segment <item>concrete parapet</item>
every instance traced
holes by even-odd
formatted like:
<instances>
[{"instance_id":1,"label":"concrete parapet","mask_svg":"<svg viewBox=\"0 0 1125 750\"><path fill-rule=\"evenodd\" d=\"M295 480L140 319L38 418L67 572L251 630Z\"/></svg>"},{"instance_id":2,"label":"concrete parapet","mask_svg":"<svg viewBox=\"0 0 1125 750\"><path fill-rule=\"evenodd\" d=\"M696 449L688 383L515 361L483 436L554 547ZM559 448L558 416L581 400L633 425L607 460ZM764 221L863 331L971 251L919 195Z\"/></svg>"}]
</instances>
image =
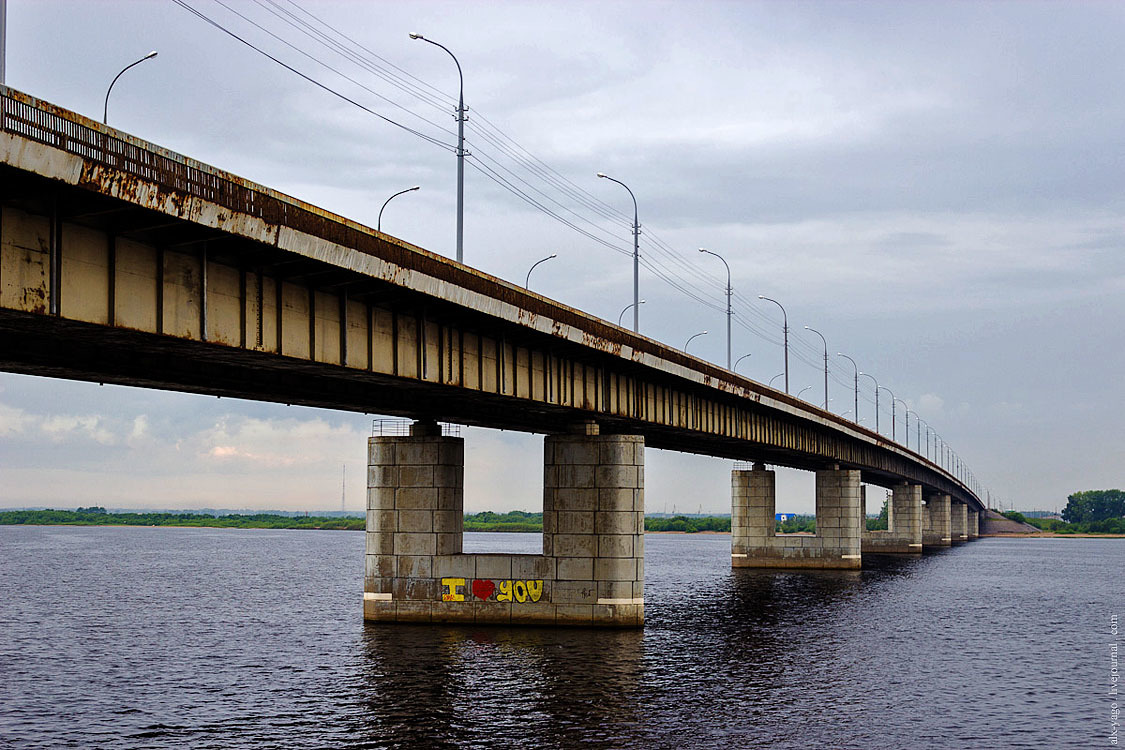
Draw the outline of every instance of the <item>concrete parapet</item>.
<instances>
[{"instance_id":1,"label":"concrete parapet","mask_svg":"<svg viewBox=\"0 0 1125 750\"><path fill-rule=\"evenodd\" d=\"M860 474L858 470L830 469L816 472L816 501L817 535L779 535L775 533L775 474L759 464L753 470L732 470L732 567L809 568L855 569L861 568L861 532L863 525L860 495Z\"/></svg>"},{"instance_id":2,"label":"concrete parapet","mask_svg":"<svg viewBox=\"0 0 1125 750\"><path fill-rule=\"evenodd\" d=\"M643 484L644 444L639 436L598 435L593 429L546 438L544 469L544 534L542 555L463 554L463 441L420 428L407 437L370 438L364 603L364 619L379 621L590 625L632 627L643 626L644 521Z\"/></svg>"},{"instance_id":3,"label":"concrete parapet","mask_svg":"<svg viewBox=\"0 0 1125 750\"><path fill-rule=\"evenodd\" d=\"M864 530L862 538L862 553L895 554L921 554L923 549L923 520L922 489L920 485L913 485L904 483L893 487L888 509L888 531L870 531Z\"/></svg>"},{"instance_id":4,"label":"concrete parapet","mask_svg":"<svg viewBox=\"0 0 1125 750\"><path fill-rule=\"evenodd\" d=\"M951 547L951 525L950 496L946 494L928 495L924 509L923 550Z\"/></svg>"}]
</instances>

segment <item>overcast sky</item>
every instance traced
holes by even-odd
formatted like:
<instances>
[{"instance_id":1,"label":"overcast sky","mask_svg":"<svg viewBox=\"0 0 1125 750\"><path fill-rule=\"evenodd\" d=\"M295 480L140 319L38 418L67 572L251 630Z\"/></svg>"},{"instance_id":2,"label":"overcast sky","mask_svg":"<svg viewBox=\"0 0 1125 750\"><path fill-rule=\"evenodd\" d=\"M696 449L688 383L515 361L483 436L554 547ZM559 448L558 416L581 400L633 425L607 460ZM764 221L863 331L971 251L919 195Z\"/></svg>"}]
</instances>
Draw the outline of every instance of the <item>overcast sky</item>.
<instances>
[{"instance_id":1,"label":"overcast sky","mask_svg":"<svg viewBox=\"0 0 1125 750\"><path fill-rule=\"evenodd\" d=\"M307 10L432 90L424 102L301 35L271 8L314 22L288 0L183 0L229 29L367 107L450 145L458 74L446 53L407 34L417 31L451 48L464 68L471 161L561 202L551 208L613 247L600 243L533 208L474 168L466 173L465 261L521 285L531 263L553 252L560 256L536 268L532 288L613 322L632 298L628 193L593 173L604 171L628 184L638 200L647 267L641 272L641 332L675 346L705 328L690 353L725 364L722 263L696 249L713 249L729 261L737 296L734 356L751 353L738 370L764 383L781 372L780 317L758 294L783 301L792 327L791 390L816 404L823 400L820 343L803 325L823 331L830 349L832 411L852 409L850 354L947 440L987 486L1018 509L1060 508L1071 491L1125 486L1122 375L1125 370L1125 116L1125 5L1117 3L749 3L334 3L299 0ZM455 159L450 152L326 93L169 1L98 2L8 0L8 85L98 119L108 83L123 66L155 48L160 55L121 76L109 104L110 125L372 226L386 196L417 183L422 189L395 199L383 215L384 230L438 253L454 255ZM338 509L342 465L347 464L349 508L362 509L367 416L10 375L0 375L0 505ZM470 429L467 434L466 510L541 509L541 437ZM649 450L646 492L648 509L729 512L729 462ZM778 511L812 511L812 475L786 471L779 484ZM504 153L520 148L581 190L581 204L563 196ZM860 415L868 427L875 422L870 381L863 380ZM296 51L231 12L231 8L298 47ZM889 433L890 413L885 392L880 426ZM319 59L355 79L349 83L317 63Z\"/></svg>"}]
</instances>

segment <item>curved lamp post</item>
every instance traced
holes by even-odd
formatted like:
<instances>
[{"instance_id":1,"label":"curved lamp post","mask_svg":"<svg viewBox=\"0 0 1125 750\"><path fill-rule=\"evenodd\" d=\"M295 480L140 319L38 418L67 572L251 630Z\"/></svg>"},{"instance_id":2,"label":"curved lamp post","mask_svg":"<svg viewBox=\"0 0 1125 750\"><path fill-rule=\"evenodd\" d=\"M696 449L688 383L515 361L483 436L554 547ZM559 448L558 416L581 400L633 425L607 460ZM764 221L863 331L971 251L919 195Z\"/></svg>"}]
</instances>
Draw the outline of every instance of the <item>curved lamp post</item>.
<instances>
[{"instance_id":1,"label":"curved lamp post","mask_svg":"<svg viewBox=\"0 0 1125 750\"><path fill-rule=\"evenodd\" d=\"M386 199L382 205L379 212L377 222L377 231L381 231L381 218L388 203L396 197L405 193L419 190L420 186L416 186L418 185L396 192Z\"/></svg>"},{"instance_id":2,"label":"curved lamp post","mask_svg":"<svg viewBox=\"0 0 1125 750\"><path fill-rule=\"evenodd\" d=\"M464 146L464 126L466 109L464 105L463 88L463 73L459 62L454 54L442 44L426 38L420 33L409 33L411 39L425 41L438 47L447 52L455 63L459 76L459 98L456 112L458 124L458 144L456 152L458 162L457 177L457 218L456 259L459 263L463 262L464 171L464 158L466 154Z\"/></svg>"},{"instance_id":3,"label":"curved lamp post","mask_svg":"<svg viewBox=\"0 0 1125 750\"><path fill-rule=\"evenodd\" d=\"M783 316L784 363L785 387L785 392L789 394L789 367L788 344L788 334L787 315L784 307L776 300L758 294L758 299L771 302L775 304L781 309Z\"/></svg>"},{"instance_id":4,"label":"curved lamp post","mask_svg":"<svg viewBox=\"0 0 1125 750\"><path fill-rule=\"evenodd\" d=\"M912 412L916 418L916 446L917 452L921 453L921 422L918 414L912 410L907 409L907 419ZM909 431L907 427L907 446L909 449Z\"/></svg>"},{"instance_id":5,"label":"curved lamp post","mask_svg":"<svg viewBox=\"0 0 1125 750\"><path fill-rule=\"evenodd\" d=\"M751 353L747 353L738 358L734 363L732 371L736 371L739 363L743 360L751 356Z\"/></svg>"},{"instance_id":6,"label":"curved lamp post","mask_svg":"<svg viewBox=\"0 0 1125 750\"><path fill-rule=\"evenodd\" d=\"M870 374L863 372L858 372L858 375L867 377L871 379L875 385L875 422L877 434L881 434L879 427L879 389L880 387L877 380Z\"/></svg>"},{"instance_id":7,"label":"curved lamp post","mask_svg":"<svg viewBox=\"0 0 1125 750\"><path fill-rule=\"evenodd\" d=\"M881 388L891 394L892 402L892 440L896 440L895 435L896 424L895 403L897 399L889 388L882 386L878 386Z\"/></svg>"},{"instance_id":8,"label":"curved lamp post","mask_svg":"<svg viewBox=\"0 0 1125 750\"><path fill-rule=\"evenodd\" d=\"M905 444L908 449L909 447L909 408L905 401L901 399L894 399L900 403L903 403L904 408L905 430Z\"/></svg>"},{"instance_id":9,"label":"curved lamp post","mask_svg":"<svg viewBox=\"0 0 1125 750\"><path fill-rule=\"evenodd\" d=\"M107 124L108 108L108 100L113 87L122 74L131 68L157 56L157 51L153 50L141 58L123 68L113 79L107 91L105 98L105 102L103 110L103 124Z\"/></svg>"},{"instance_id":10,"label":"curved lamp post","mask_svg":"<svg viewBox=\"0 0 1125 750\"><path fill-rule=\"evenodd\" d=\"M683 350L686 354L688 346L691 342L691 341L700 336L707 335L709 331L704 330L689 337L685 343Z\"/></svg>"},{"instance_id":11,"label":"curved lamp post","mask_svg":"<svg viewBox=\"0 0 1125 750\"><path fill-rule=\"evenodd\" d=\"M837 355L843 357L853 364L854 374L854 410L855 420L857 424L859 423L858 407L858 381L859 373L857 363L850 356L838 352Z\"/></svg>"},{"instance_id":12,"label":"curved lamp post","mask_svg":"<svg viewBox=\"0 0 1125 750\"><path fill-rule=\"evenodd\" d=\"M720 259L723 262L727 272L727 285L726 289L727 305L726 315L727 335L727 369L731 371L731 324L732 312L731 299L732 295L731 276L729 265L722 256L712 251L703 248L699 248L699 252L709 254Z\"/></svg>"},{"instance_id":13,"label":"curved lamp post","mask_svg":"<svg viewBox=\"0 0 1125 750\"><path fill-rule=\"evenodd\" d=\"M781 377L785 374L784 372L776 375L772 377L768 383L768 387L772 388L774 382L777 378Z\"/></svg>"},{"instance_id":14,"label":"curved lamp post","mask_svg":"<svg viewBox=\"0 0 1125 750\"><path fill-rule=\"evenodd\" d=\"M824 347L824 407L826 411L829 409L828 381L828 363L829 359L827 343L825 338L822 333L817 330L806 325L805 329L817 334L822 340Z\"/></svg>"},{"instance_id":15,"label":"curved lamp post","mask_svg":"<svg viewBox=\"0 0 1125 750\"><path fill-rule=\"evenodd\" d=\"M635 196L629 187L624 183L601 172L595 174L599 178L607 179L624 187L630 195L634 205L634 222L633 226L634 244L633 264L634 288L634 323L633 328L634 332L639 332L639 240L640 228L638 215L637 202Z\"/></svg>"},{"instance_id":16,"label":"curved lamp post","mask_svg":"<svg viewBox=\"0 0 1125 750\"><path fill-rule=\"evenodd\" d=\"M814 386L808 385L803 388L798 392L797 397L797 398L801 398L801 396L805 391L810 389Z\"/></svg>"},{"instance_id":17,"label":"curved lamp post","mask_svg":"<svg viewBox=\"0 0 1125 750\"><path fill-rule=\"evenodd\" d=\"M556 258L558 254L552 254L535 262L529 269L526 276L525 281L525 289L527 289L529 285L530 276L533 270L540 264L549 260Z\"/></svg>"},{"instance_id":18,"label":"curved lamp post","mask_svg":"<svg viewBox=\"0 0 1125 750\"><path fill-rule=\"evenodd\" d=\"M634 303L631 303L624 308L619 315L618 324L620 327L622 324L623 316L629 309L634 307L639 304L645 304L647 300L641 299Z\"/></svg>"}]
</instances>

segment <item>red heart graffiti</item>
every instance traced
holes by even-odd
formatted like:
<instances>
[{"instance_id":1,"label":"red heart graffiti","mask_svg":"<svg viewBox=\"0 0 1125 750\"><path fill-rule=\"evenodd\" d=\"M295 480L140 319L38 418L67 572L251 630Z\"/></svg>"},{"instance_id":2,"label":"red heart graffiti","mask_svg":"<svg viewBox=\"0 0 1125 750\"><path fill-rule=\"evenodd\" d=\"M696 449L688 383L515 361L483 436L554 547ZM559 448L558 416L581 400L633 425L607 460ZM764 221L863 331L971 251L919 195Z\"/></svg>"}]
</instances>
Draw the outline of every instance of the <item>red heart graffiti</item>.
<instances>
[{"instance_id":1,"label":"red heart graffiti","mask_svg":"<svg viewBox=\"0 0 1125 750\"><path fill-rule=\"evenodd\" d=\"M495 592L495 583L490 580L474 580L472 584L472 591L475 596L482 600L486 600Z\"/></svg>"}]
</instances>

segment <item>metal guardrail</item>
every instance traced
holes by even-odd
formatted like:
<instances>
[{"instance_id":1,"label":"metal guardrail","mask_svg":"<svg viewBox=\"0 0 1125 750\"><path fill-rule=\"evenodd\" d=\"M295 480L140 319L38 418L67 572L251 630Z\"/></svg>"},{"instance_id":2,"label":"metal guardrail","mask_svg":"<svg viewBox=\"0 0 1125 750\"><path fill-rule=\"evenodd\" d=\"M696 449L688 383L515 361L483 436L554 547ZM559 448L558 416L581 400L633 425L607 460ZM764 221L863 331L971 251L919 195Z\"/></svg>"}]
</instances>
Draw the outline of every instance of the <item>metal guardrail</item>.
<instances>
[{"instance_id":1,"label":"metal guardrail","mask_svg":"<svg viewBox=\"0 0 1125 750\"><path fill-rule=\"evenodd\" d=\"M373 419L371 437L405 437L410 435L410 428L415 420L396 418L389 418L385 419ZM443 437L461 437L461 425L447 422L438 422Z\"/></svg>"},{"instance_id":2,"label":"metal guardrail","mask_svg":"<svg viewBox=\"0 0 1125 750\"><path fill-rule=\"evenodd\" d=\"M37 103L33 98L16 95L8 88L0 92L0 129L59 149L175 191L216 203L230 209L258 217L270 223L284 222L291 207L283 201L194 165L113 134L110 128L100 129L96 123L86 124L69 119L45 103Z\"/></svg>"}]
</instances>

